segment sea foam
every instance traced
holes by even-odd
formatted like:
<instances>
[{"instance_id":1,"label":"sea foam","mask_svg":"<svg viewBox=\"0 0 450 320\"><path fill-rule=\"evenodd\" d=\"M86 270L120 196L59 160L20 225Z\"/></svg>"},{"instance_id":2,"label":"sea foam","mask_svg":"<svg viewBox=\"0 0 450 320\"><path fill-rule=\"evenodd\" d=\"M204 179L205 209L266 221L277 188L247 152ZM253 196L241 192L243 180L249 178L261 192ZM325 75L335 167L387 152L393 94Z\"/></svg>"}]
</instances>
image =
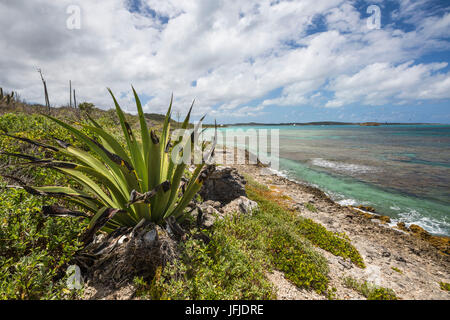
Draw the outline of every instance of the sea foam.
<instances>
[{"instance_id":1,"label":"sea foam","mask_svg":"<svg viewBox=\"0 0 450 320\"><path fill-rule=\"evenodd\" d=\"M359 173L376 172L380 170L378 168L369 166L349 163L335 161L331 161L320 158L315 158L311 160L311 164L315 166L332 169L332 170L337 171L351 173Z\"/></svg>"}]
</instances>

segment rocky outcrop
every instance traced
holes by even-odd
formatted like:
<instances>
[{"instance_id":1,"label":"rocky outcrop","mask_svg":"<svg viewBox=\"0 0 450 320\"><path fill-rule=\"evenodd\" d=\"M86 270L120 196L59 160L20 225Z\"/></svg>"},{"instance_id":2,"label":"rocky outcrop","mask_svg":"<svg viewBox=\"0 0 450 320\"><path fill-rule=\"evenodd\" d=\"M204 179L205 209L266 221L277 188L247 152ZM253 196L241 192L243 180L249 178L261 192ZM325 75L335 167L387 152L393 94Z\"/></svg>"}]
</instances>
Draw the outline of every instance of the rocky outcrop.
<instances>
[{"instance_id":1,"label":"rocky outcrop","mask_svg":"<svg viewBox=\"0 0 450 320\"><path fill-rule=\"evenodd\" d=\"M192 212L197 216L197 223L202 226L207 228L212 226L216 220L234 212L244 214L250 214L259 206L256 202L249 199L246 196L245 186L246 182L243 176L234 168L223 166L218 166L205 183L199 193L204 201L198 205L197 209Z\"/></svg>"},{"instance_id":2,"label":"rocky outcrop","mask_svg":"<svg viewBox=\"0 0 450 320\"><path fill-rule=\"evenodd\" d=\"M202 198L206 201L208 200L219 201L223 205L228 203L241 196L246 196L245 187L246 182L243 176L239 174L237 170L234 168L222 166L218 166L205 183L199 193Z\"/></svg>"},{"instance_id":3,"label":"rocky outcrop","mask_svg":"<svg viewBox=\"0 0 450 320\"><path fill-rule=\"evenodd\" d=\"M259 206L256 202L251 200L244 196L240 196L240 197L232 201L223 207L222 209L224 213L238 212L246 214L251 214L253 210L254 210Z\"/></svg>"},{"instance_id":4,"label":"rocky outcrop","mask_svg":"<svg viewBox=\"0 0 450 320\"><path fill-rule=\"evenodd\" d=\"M416 237L428 242L442 252L450 255L450 237L442 236L436 236L432 235L418 225L412 224L408 227L406 226L404 222L400 222L396 224L398 229L411 234Z\"/></svg>"}]
</instances>

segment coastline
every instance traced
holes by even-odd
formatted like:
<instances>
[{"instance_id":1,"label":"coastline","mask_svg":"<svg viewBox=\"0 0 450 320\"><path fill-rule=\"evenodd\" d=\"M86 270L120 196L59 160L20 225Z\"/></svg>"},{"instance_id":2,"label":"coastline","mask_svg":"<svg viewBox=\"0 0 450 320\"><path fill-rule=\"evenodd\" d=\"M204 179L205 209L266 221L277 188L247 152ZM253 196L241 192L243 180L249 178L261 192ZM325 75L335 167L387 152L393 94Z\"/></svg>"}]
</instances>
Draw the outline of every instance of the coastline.
<instances>
[{"instance_id":1,"label":"coastline","mask_svg":"<svg viewBox=\"0 0 450 320\"><path fill-rule=\"evenodd\" d=\"M440 282L450 283L450 272L449 237L430 236L423 229L394 227L387 224L389 218L363 210L349 206L344 206L334 201L323 191L313 186L284 177L261 165L245 164L233 165L241 174L259 183L267 186L274 194L278 194L288 209L293 212L321 224L330 231L340 234L345 234L360 253L368 267L364 269L356 268L343 259L317 248L326 258L329 264L331 283L337 290L337 299L360 299L360 297L342 284L342 279L350 277L363 281L368 281L381 286L392 288L401 299L450 299L450 293L442 290L440 286ZM297 288L291 284L279 272L275 271L267 276L277 288L279 299L320 299L317 295Z\"/></svg>"},{"instance_id":2,"label":"coastline","mask_svg":"<svg viewBox=\"0 0 450 320\"><path fill-rule=\"evenodd\" d=\"M433 234L427 231L422 227L413 223L409 223L408 226L403 222L391 217L388 215L381 212L370 206L346 204L335 200L326 192L316 185L306 182L297 180L289 177L285 174L283 172L270 169L273 175L275 175L285 179L293 183L308 187L316 193L321 194L321 196L329 200L342 207L346 207L359 214L363 217L370 220L371 219L378 220L386 226L408 233L430 243L440 251L449 255L450 253L450 236Z\"/></svg>"}]
</instances>

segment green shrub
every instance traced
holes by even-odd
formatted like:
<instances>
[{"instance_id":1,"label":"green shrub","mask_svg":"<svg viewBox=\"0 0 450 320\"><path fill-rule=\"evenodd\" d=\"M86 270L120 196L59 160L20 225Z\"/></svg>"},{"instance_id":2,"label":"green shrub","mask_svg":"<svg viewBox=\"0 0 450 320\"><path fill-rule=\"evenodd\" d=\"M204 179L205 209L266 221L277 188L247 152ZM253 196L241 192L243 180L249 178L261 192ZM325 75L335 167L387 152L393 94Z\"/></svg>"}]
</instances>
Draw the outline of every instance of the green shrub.
<instances>
[{"instance_id":1,"label":"green shrub","mask_svg":"<svg viewBox=\"0 0 450 320\"><path fill-rule=\"evenodd\" d=\"M86 222L73 218L61 218L47 219L40 214L40 208L43 199L26 194L24 190L4 189L0 193L0 221L1 225L0 232L0 299L60 299L69 297L75 298L66 288L65 282L66 278L65 271L69 262L73 255L81 246L77 238L82 229L86 226ZM43 203L49 203L47 199Z\"/></svg>"},{"instance_id":2,"label":"green shrub","mask_svg":"<svg viewBox=\"0 0 450 320\"><path fill-rule=\"evenodd\" d=\"M78 104L78 108L82 111L85 112L90 115L94 109L95 107L95 105L91 103L85 102Z\"/></svg>"},{"instance_id":3,"label":"green shrub","mask_svg":"<svg viewBox=\"0 0 450 320\"><path fill-rule=\"evenodd\" d=\"M343 284L347 287L354 290L358 292L369 300L396 300L398 299L395 293L392 289L381 287L376 286L365 281L360 282L352 277L346 277Z\"/></svg>"},{"instance_id":4,"label":"green shrub","mask_svg":"<svg viewBox=\"0 0 450 320\"><path fill-rule=\"evenodd\" d=\"M440 284L440 288L445 291L450 291L450 284L448 283L442 282L438 283Z\"/></svg>"},{"instance_id":5,"label":"green shrub","mask_svg":"<svg viewBox=\"0 0 450 320\"><path fill-rule=\"evenodd\" d=\"M75 162L33 158L27 163L30 165L45 166L68 176L79 183L82 189L56 186L30 187L18 179L9 177L23 185L26 190L34 194L41 194L47 196L63 196L92 213L92 217L87 234L92 234L102 227L104 231L110 231L121 226L133 226L143 219L158 223L171 216L178 218L183 214L184 209L199 190L208 173L202 170L204 163L198 164L182 195L179 195L181 179L186 167L186 163L174 164L169 155L171 102L165 118L160 139L153 130L149 132L139 98L133 88L137 107L140 125L141 141L137 140L125 116L110 90L126 143L126 147L122 146L118 140L91 118L92 125L81 124L83 131L51 116L46 117L69 132L79 141L86 145L92 153L83 150L61 140L57 140L59 147L28 140L31 144L60 154L75 160ZM191 143L190 139L179 138L173 145L184 147ZM87 135L86 131L91 132L100 137L101 143ZM189 122L190 110L181 128L186 129ZM19 158L30 159L27 155L17 154L8 154ZM24 141L21 137L9 135L8 137ZM177 156L181 159L183 155L181 151ZM194 131L199 130L197 125Z\"/></svg>"},{"instance_id":6,"label":"green shrub","mask_svg":"<svg viewBox=\"0 0 450 320\"><path fill-rule=\"evenodd\" d=\"M401 274L403 273L401 270L395 267L391 267L391 269Z\"/></svg>"},{"instance_id":7,"label":"green shrub","mask_svg":"<svg viewBox=\"0 0 450 320\"><path fill-rule=\"evenodd\" d=\"M350 259L357 267L365 268L363 260L361 256L354 246L343 235L337 234L327 230L326 228L310 219L306 219L300 216L295 216L272 201L265 200L268 198L260 188L255 188L253 184L249 183L247 186L247 192L250 198L258 202L261 206L261 210L268 211L273 214L282 216L284 220L286 220L290 226L295 228L296 233L303 238L307 239L317 246L335 255Z\"/></svg>"},{"instance_id":8,"label":"green shrub","mask_svg":"<svg viewBox=\"0 0 450 320\"><path fill-rule=\"evenodd\" d=\"M242 242L231 235L226 227L229 224L223 221L214 226L214 231L208 234L211 240L207 245L202 240L191 238L184 243L180 243L182 255L180 259L173 262L165 268L160 277L156 277L147 284L141 285L141 296L152 299L162 299L231 300L238 300L271 299L275 298L272 286L265 277L265 269L259 259L246 249Z\"/></svg>"},{"instance_id":9,"label":"green shrub","mask_svg":"<svg viewBox=\"0 0 450 320\"><path fill-rule=\"evenodd\" d=\"M317 208L311 203L309 202L305 204L305 206L309 211L314 212L314 213L318 211Z\"/></svg>"}]
</instances>

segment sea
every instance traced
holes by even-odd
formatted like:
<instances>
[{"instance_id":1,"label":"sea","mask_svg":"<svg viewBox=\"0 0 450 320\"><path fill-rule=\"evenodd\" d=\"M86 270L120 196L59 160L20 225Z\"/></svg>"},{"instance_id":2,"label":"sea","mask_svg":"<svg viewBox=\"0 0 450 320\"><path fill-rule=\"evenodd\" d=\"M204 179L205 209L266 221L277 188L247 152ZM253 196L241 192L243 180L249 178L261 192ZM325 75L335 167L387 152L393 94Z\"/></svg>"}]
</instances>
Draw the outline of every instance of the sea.
<instances>
[{"instance_id":1,"label":"sea","mask_svg":"<svg viewBox=\"0 0 450 320\"><path fill-rule=\"evenodd\" d=\"M343 205L361 205L374 207L377 213L390 216L394 225L401 221L407 225L416 224L433 234L450 236L450 125L390 125L370 126L348 125L285 125L281 126L233 126L220 129L225 131L232 130L245 133L248 129L278 130L279 138L279 167L277 173L293 180L315 186L327 193L333 200Z\"/></svg>"}]
</instances>

